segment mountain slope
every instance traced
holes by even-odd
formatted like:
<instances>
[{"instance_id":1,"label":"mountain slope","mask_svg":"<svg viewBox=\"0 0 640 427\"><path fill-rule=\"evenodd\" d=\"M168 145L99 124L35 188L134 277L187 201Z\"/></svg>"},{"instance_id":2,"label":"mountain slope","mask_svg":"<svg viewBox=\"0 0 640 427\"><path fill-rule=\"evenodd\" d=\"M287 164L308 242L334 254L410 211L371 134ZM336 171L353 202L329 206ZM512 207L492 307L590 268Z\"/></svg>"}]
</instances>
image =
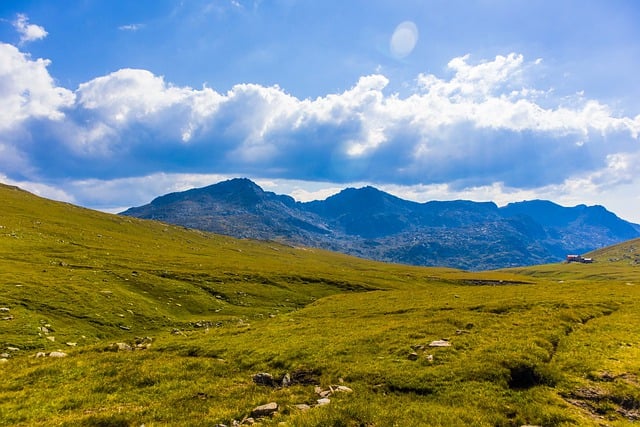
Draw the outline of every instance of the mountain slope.
<instances>
[{"instance_id":1,"label":"mountain slope","mask_svg":"<svg viewBox=\"0 0 640 427\"><path fill-rule=\"evenodd\" d=\"M419 203L404 200L371 187L349 188L324 200L305 203L296 202L291 198L264 191L248 179L235 179L207 187L161 197L144 206L127 210L124 215L154 219L229 235L267 240L279 240L293 244L323 248L371 259L417 265L440 266L479 270L552 262L564 259L567 253L581 253L640 236L638 226L626 222L600 206L563 207L548 201L532 201L510 204L499 209L494 203L483 203L460 200Z\"/></svg>"},{"instance_id":2,"label":"mountain slope","mask_svg":"<svg viewBox=\"0 0 640 427\"><path fill-rule=\"evenodd\" d=\"M43 199L0 184L0 424L37 426L236 425L260 416L255 408L271 402L278 411L255 420L263 426L374 425L564 425L599 426L604 416L610 426L627 426L638 418L640 362L640 273L629 257L637 242L613 248L608 257L593 264L557 264L506 272L468 272L372 262L335 253L225 237L156 222L106 214ZM255 381L257 373L271 373L274 381Z\"/></svg>"}]
</instances>

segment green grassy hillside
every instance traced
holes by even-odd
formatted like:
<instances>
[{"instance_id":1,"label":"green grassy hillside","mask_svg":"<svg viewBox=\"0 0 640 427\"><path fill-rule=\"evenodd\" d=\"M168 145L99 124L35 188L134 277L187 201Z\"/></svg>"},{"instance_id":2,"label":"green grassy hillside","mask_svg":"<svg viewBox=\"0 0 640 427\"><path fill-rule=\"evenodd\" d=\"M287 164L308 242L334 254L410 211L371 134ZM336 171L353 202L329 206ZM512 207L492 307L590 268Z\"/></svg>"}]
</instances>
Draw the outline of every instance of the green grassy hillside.
<instances>
[{"instance_id":1,"label":"green grassy hillside","mask_svg":"<svg viewBox=\"0 0 640 427\"><path fill-rule=\"evenodd\" d=\"M631 425L640 415L640 269L634 262L636 241L598 253L594 265L553 265L498 272L470 273L448 269L429 269L371 262L328 252L223 237L153 222L109 215L42 199L17 189L0 186L0 425L205 426L245 422L256 406L276 402L279 411L265 418L253 417L259 425L320 426L410 426ZM259 385L251 378L262 371L272 374L279 384ZM318 406L319 392L327 392L330 403ZM291 380L287 387L280 385L286 373ZM51 357L63 351L67 357Z\"/></svg>"}]
</instances>

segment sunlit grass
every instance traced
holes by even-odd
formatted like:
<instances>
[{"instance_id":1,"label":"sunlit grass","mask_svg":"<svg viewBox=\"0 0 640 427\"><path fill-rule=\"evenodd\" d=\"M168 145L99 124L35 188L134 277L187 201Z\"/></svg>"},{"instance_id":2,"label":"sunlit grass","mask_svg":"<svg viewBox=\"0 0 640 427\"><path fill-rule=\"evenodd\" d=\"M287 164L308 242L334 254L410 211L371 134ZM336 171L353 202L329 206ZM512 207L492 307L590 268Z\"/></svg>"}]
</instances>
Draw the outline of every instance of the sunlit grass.
<instances>
[{"instance_id":1,"label":"sunlit grass","mask_svg":"<svg viewBox=\"0 0 640 427\"><path fill-rule=\"evenodd\" d=\"M429 269L370 262L327 252L216 236L162 224L102 214L36 198L25 193L0 187L0 307L9 308L0 322L0 352L11 352L0 368L0 425L143 425L212 425L244 420L257 405L276 401L281 409L272 417L261 419L261 425L320 426L411 426L630 425L640 411L640 270L632 263L629 246L615 247L613 255L601 252L594 265L561 264L493 272L471 273L448 269ZM307 373L314 381L275 388L254 384L252 375L267 371L277 378L298 372ZM316 385L324 389L344 384L354 392L331 394L331 404L317 407ZM113 351L115 342L150 344L146 350ZM68 352L66 358L34 357L36 352ZM429 347L430 342L445 339L451 347ZM304 403L313 408L303 411L295 406Z\"/></svg>"}]
</instances>

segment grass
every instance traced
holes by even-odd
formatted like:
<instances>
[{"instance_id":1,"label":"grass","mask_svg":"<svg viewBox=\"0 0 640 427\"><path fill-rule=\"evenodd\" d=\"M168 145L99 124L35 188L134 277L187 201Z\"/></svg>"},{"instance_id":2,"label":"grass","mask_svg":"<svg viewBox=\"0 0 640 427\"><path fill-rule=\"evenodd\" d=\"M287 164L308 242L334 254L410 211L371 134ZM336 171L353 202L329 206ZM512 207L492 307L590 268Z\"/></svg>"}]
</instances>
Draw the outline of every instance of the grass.
<instances>
[{"instance_id":1,"label":"grass","mask_svg":"<svg viewBox=\"0 0 640 427\"><path fill-rule=\"evenodd\" d=\"M562 264L480 273L376 263L324 251L222 237L158 223L104 214L38 198L13 188L0 186L0 307L10 308L0 321L0 351L10 353L0 368L0 425L126 426L209 425L245 420L256 406L274 401L280 406L276 415L260 419L261 425L320 426L410 426L631 425L640 415L640 272L634 262L636 241L595 253L596 263L590 265ZM258 372L301 379L287 388L256 385L251 378ZM326 390L341 384L354 391L332 394L328 406L317 406L316 386ZM149 348L130 351L113 351L116 341ZM37 352L68 352L65 358L33 357ZM431 341L448 339L450 347L429 347ZM302 402L312 407L309 411L296 408Z\"/></svg>"}]
</instances>

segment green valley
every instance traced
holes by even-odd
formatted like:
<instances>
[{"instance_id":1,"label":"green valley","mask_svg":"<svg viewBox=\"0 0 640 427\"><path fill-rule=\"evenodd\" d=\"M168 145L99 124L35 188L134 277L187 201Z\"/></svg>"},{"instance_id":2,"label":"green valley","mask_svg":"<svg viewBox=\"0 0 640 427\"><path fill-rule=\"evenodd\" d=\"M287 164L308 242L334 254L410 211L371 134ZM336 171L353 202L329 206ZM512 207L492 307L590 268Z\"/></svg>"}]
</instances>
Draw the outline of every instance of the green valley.
<instances>
[{"instance_id":1,"label":"green valley","mask_svg":"<svg viewBox=\"0 0 640 427\"><path fill-rule=\"evenodd\" d=\"M251 424L272 426L626 426L640 418L640 239L593 252L594 264L552 264L496 271L472 272L443 268L426 268L374 262L322 250L220 236L163 223L97 212L37 197L16 188L0 185L0 426L205 426ZM275 408L255 410L271 402Z\"/></svg>"}]
</instances>

